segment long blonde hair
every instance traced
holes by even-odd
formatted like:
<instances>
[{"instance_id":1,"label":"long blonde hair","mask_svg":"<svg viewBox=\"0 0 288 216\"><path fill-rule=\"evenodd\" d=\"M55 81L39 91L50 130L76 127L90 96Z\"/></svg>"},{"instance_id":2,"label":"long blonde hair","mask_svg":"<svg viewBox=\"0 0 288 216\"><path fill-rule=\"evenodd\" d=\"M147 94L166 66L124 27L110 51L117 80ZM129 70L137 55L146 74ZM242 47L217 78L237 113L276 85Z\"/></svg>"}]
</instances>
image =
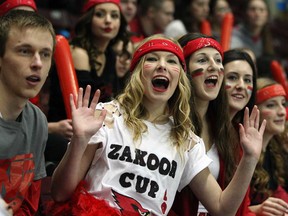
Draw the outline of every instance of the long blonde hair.
<instances>
[{"instance_id":1,"label":"long blonde hair","mask_svg":"<svg viewBox=\"0 0 288 216\"><path fill-rule=\"evenodd\" d=\"M145 56L143 56L137 65L132 73L129 81L126 86L123 93L117 97L119 103L124 116L123 115L126 126L132 131L134 141L141 140L141 135L147 131L147 127L143 121L143 119L147 119L149 115L148 111L142 103L144 94L144 88L141 79L143 75L143 65L145 60ZM174 125L171 130L170 136L173 141L173 144L177 147L178 151L182 152L188 147L182 144L187 143L189 135L193 129L192 123L190 119L190 109L189 100L191 95L190 84L185 72L182 66L180 70L180 75L177 88L172 96L168 101L168 107L169 112L167 117L173 117ZM155 35L145 39L138 47L150 40L157 38L161 38L172 41L180 47L178 42L164 36L160 35Z\"/></svg>"}]
</instances>

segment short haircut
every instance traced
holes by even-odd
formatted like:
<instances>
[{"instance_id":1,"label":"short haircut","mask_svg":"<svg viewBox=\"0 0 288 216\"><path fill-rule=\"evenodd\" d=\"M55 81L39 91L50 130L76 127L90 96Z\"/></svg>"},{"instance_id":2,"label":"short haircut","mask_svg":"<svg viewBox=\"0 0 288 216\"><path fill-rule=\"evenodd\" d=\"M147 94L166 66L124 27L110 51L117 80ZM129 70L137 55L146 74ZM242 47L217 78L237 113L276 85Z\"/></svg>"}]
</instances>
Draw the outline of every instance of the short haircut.
<instances>
[{"instance_id":1,"label":"short haircut","mask_svg":"<svg viewBox=\"0 0 288 216\"><path fill-rule=\"evenodd\" d=\"M56 41L55 36L55 32L51 22L49 20L37 13L32 11L20 10L12 10L0 18L0 56L3 57L5 52L5 47L8 39L9 33L10 32L12 28L26 29L28 28L37 29L41 29L41 30L50 32L51 35L53 39L53 50L54 52Z\"/></svg>"}]
</instances>

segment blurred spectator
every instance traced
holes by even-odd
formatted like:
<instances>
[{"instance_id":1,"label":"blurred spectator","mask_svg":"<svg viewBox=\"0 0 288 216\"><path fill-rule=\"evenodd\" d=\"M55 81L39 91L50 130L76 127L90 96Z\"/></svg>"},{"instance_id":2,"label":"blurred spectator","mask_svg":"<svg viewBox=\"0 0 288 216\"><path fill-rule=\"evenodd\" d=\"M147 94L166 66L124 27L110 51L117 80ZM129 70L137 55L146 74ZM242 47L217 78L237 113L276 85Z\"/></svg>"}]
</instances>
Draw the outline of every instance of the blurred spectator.
<instances>
[{"instance_id":1,"label":"blurred spectator","mask_svg":"<svg viewBox=\"0 0 288 216\"><path fill-rule=\"evenodd\" d=\"M233 30L231 41L231 49L235 48L239 48L248 47L252 50L257 57L268 55L274 55L273 42L272 43L271 30L269 24L269 13L267 4L265 0L244 0L243 3L243 21L236 26Z\"/></svg>"},{"instance_id":2,"label":"blurred spectator","mask_svg":"<svg viewBox=\"0 0 288 216\"><path fill-rule=\"evenodd\" d=\"M120 0L90 0L83 6L83 12L74 29L74 36L71 41L71 51L74 65L78 81L80 87L86 88L88 84L92 86L92 91L95 92L97 88L101 90L101 97L100 101L104 102L110 100L123 88L122 81L116 74L116 54L114 50L115 43L123 42L121 53L127 53L127 46L129 42L129 35L127 31L127 26L126 21L120 10ZM57 75L56 71L52 69L51 74L51 85L48 120L53 121L59 121L67 118Z\"/></svg>"},{"instance_id":3,"label":"blurred spectator","mask_svg":"<svg viewBox=\"0 0 288 216\"><path fill-rule=\"evenodd\" d=\"M55 1L47 0L35 0L36 3L39 9L46 9L51 11L56 10L60 11L64 11L64 10L74 15L80 15L80 12L82 12L78 9L81 9L85 1L81 0L59 0Z\"/></svg>"},{"instance_id":4,"label":"blurred spectator","mask_svg":"<svg viewBox=\"0 0 288 216\"><path fill-rule=\"evenodd\" d=\"M180 9L176 8L182 12L176 17L176 19L169 24L165 30L165 35L172 37L177 38L187 33L188 32L201 32L200 29L201 23L208 18L209 12L209 0L182 0L180 4L179 3L179 8Z\"/></svg>"},{"instance_id":5,"label":"blurred spectator","mask_svg":"<svg viewBox=\"0 0 288 216\"><path fill-rule=\"evenodd\" d=\"M212 34L213 38L214 37L219 43L221 38L222 22L224 17L227 13L231 12L231 9L229 3L228 4L227 0L210 0L209 7L210 7L209 20L211 24Z\"/></svg>"},{"instance_id":6,"label":"blurred spectator","mask_svg":"<svg viewBox=\"0 0 288 216\"><path fill-rule=\"evenodd\" d=\"M133 35L132 35L131 39L133 43L137 43L147 37L157 33L163 33L166 27L174 18L174 4L173 0L139 0L137 16L134 18L130 24L130 29Z\"/></svg>"},{"instance_id":7,"label":"blurred spectator","mask_svg":"<svg viewBox=\"0 0 288 216\"><path fill-rule=\"evenodd\" d=\"M278 12L278 15L273 18L271 25L271 29L273 37L273 40L275 52L276 57L277 57L285 69L285 70L287 74L288 68L288 51L287 47L288 41L288 28L287 30L288 22L288 6L285 12Z\"/></svg>"},{"instance_id":8,"label":"blurred spectator","mask_svg":"<svg viewBox=\"0 0 288 216\"><path fill-rule=\"evenodd\" d=\"M129 73L127 72L129 72L132 56L134 51L134 47L132 43L133 42L129 42L127 46L127 50L123 51L123 41L118 41L114 46L113 48L115 53L116 53L116 61L115 65L116 67L116 71L117 77L121 78L125 78L123 79L124 83L126 80L126 76L128 79Z\"/></svg>"},{"instance_id":9,"label":"blurred spectator","mask_svg":"<svg viewBox=\"0 0 288 216\"><path fill-rule=\"evenodd\" d=\"M136 15L137 11L137 0L120 0L121 10L121 11L123 14L128 24L128 28L129 27L129 23L131 22Z\"/></svg>"}]
</instances>

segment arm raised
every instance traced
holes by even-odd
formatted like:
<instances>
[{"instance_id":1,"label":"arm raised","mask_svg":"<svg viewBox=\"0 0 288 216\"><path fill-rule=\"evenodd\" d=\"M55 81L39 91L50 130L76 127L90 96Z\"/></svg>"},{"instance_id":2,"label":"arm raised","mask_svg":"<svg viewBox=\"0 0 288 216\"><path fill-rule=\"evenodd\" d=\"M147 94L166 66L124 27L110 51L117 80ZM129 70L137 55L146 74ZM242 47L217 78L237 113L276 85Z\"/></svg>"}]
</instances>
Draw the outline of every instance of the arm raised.
<instances>
[{"instance_id":1,"label":"arm raised","mask_svg":"<svg viewBox=\"0 0 288 216\"><path fill-rule=\"evenodd\" d=\"M262 150L262 139L266 124L265 119L259 129L259 109L255 106L252 111L250 117L248 108L246 108L244 116L244 124L240 126L239 132L240 134L240 139L243 149L243 156L231 181L223 192L215 179L210 172L208 168L202 171L189 183L192 190L198 198L212 215L235 215L244 197L249 185Z\"/></svg>"},{"instance_id":2,"label":"arm raised","mask_svg":"<svg viewBox=\"0 0 288 216\"><path fill-rule=\"evenodd\" d=\"M70 144L64 156L56 169L53 174L52 179L52 186L51 190L53 199L58 202L67 200L72 194L81 180L83 179L90 165L93 158L98 145L87 145L90 139L101 127L106 115L106 111L102 110L101 114L97 117L94 116L96 106L98 102L100 94L100 90L97 90L89 107L89 99L91 90L91 86L87 86L85 93L83 98L83 89L80 87L77 101L77 105L75 105L73 95L70 95L70 104L72 112L72 116L73 134Z\"/></svg>"}]
</instances>

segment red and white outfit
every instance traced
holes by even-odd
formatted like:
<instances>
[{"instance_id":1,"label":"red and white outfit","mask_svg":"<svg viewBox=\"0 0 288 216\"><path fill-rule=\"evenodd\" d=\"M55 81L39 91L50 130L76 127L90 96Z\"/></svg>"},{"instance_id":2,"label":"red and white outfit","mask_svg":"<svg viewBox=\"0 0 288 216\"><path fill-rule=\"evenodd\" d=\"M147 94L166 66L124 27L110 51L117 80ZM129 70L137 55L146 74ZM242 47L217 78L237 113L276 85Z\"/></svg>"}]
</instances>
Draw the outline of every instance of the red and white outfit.
<instances>
[{"instance_id":1,"label":"red and white outfit","mask_svg":"<svg viewBox=\"0 0 288 216\"><path fill-rule=\"evenodd\" d=\"M86 188L89 193L100 199L105 199L111 206L120 210L123 215L127 215L128 211L133 211L144 214L157 215L166 215L171 207L177 190L179 191L183 188L202 170L208 166L211 161L207 156L205 152L205 146L201 138L192 134L190 140L191 148L185 151L182 158L171 141L170 132L173 125L173 119L170 119L168 123L162 125L144 121L147 126L147 131L142 136L141 142L135 143L130 130L125 125L123 117L116 101L107 103L100 103L97 108L102 108L107 105L115 108L111 115L106 117L110 120L110 124L104 125L89 141L90 145L102 143L102 147L97 150L85 180L88 183Z\"/></svg>"}]
</instances>

